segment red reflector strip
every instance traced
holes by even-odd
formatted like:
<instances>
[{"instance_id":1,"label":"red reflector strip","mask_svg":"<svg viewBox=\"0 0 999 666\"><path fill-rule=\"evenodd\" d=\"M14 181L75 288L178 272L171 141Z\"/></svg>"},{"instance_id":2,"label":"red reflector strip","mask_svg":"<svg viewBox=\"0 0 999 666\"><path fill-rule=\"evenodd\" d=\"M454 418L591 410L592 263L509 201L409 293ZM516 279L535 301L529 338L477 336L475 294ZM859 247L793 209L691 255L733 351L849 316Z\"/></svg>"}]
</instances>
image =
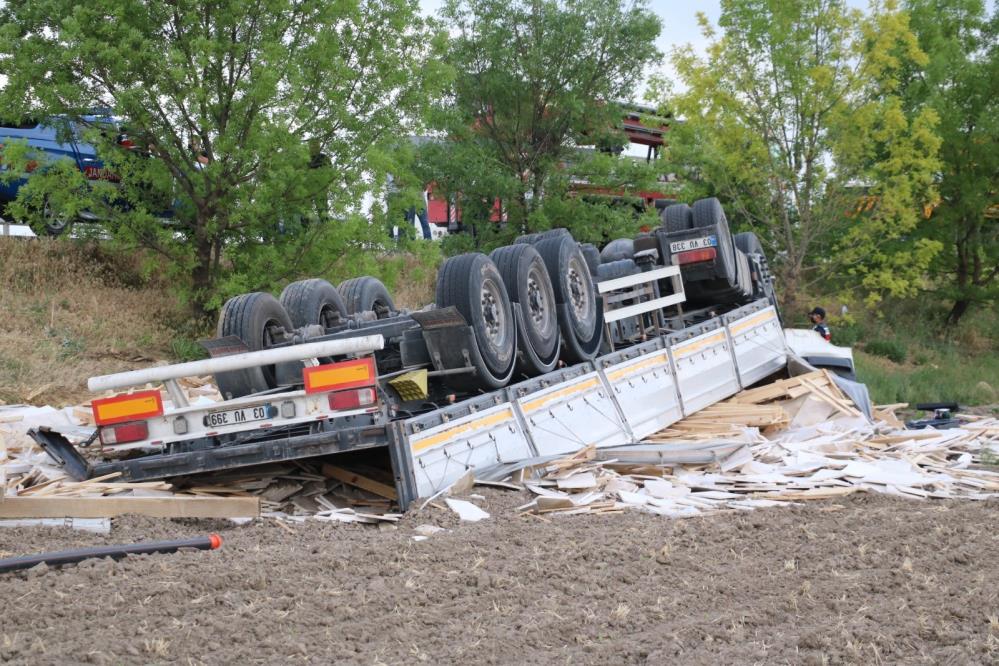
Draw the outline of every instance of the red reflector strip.
<instances>
[{"instance_id":1,"label":"red reflector strip","mask_svg":"<svg viewBox=\"0 0 999 666\"><path fill-rule=\"evenodd\" d=\"M706 248L704 249L692 250L678 253L673 257L674 263L679 265L714 260L717 255L716 248Z\"/></svg>"},{"instance_id":2,"label":"red reflector strip","mask_svg":"<svg viewBox=\"0 0 999 666\"><path fill-rule=\"evenodd\" d=\"M109 398L99 399L92 401L92 410L96 424L101 426L119 423L161 415L164 411L160 391L152 390L116 396Z\"/></svg>"},{"instance_id":3,"label":"red reflector strip","mask_svg":"<svg viewBox=\"0 0 999 666\"><path fill-rule=\"evenodd\" d=\"M304 385L306 393L312 393L369 386L374 385L377 377L374 357L365 358L305 368L303 372Z\"/></svg>"},{"instance_id":4,"label":"red reflector strip","mask_svg":"<svg viewBox=\"0 0 999 666\"><path fill-rule=\"evenodd\" d=\"M102 444L107 445L120 444L144 440L148 437L148 424L143 421L138 421L109 426L100 428L100 437Z\"/></svg>"},{"instance_id":5,"label":"red reflector strip","mask_svg":"<svg viewBox=\"0 0 999 666\"><path fill-rule=\"evenodd\" d=\"M329 395L329 405L332 410L342 410L355 409L376 403L376 391L372 388L363 388L363 389L334 392Z\"/></svg>"}]
</instances>

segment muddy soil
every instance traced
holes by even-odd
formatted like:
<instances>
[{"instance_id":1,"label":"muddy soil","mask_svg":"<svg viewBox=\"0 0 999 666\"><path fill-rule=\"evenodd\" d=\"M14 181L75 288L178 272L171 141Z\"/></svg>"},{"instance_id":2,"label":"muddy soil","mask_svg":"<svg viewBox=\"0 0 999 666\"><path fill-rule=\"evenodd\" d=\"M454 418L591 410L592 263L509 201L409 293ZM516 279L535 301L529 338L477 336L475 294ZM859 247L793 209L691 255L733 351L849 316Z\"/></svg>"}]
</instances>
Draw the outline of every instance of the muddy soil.
<instances>
[{"instance_id":1,"label":"muddy soil","mask_svg":"<svg viewBox=\"0 0 999 666\"><path fill-rule=\"evenodd\" d=\"M494 517L477 524L459 524L449 512L432 507L406 517L395 529L310 523L286 529L270 521L235 527L225 521L175 521L130 517L117 520L110 536L37 528L0 530L0 552L7 556L80 546L193 536L215 531L224 536L223 550L90 561L77 566L0 575L0 661L16 664L115 663L330 663L643 664L856 663L999 664L999 503L920 502L872 495L853 496L838 502L673 520L633 512L600 516L526 517L512 510L526 498L516 492L486 491L482 504ZM414 542L415 527L432 523L450 530Z\"/></svg>"}]
</instances>

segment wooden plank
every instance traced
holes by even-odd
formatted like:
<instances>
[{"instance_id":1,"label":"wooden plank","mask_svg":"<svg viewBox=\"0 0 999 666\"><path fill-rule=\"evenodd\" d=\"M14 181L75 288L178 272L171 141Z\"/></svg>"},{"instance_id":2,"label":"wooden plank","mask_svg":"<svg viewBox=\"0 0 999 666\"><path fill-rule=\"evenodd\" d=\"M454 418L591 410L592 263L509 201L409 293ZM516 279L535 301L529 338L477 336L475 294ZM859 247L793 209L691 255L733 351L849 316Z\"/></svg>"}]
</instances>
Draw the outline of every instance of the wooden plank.
<instances>
[{"instance_id":1,"label":"wooden plank","mask_svg":"<svg viewBox=\"0 0 999 666\"><path fill-rule=\"evenodd\" d=\"M322 465L322 473L329 477L334 478L348 484L386 498L396 500L397 496L395 488L383 483L374 480L350 471L327 463Z\"/></svg>"},{"instance_id":2,"label":"wooden plank","mask_svg":"<svg viewBox=\"0 0 999 666\"><path fill-rule=\"evenodd\" d=\"M0 518L103 518L132 514L170 518L215 518L258 517L260 512L259 498L253 497L231 497L221 498L178 495L170 498L161 497L7 497L0 505Z\"/></svg>"}]
</instances>

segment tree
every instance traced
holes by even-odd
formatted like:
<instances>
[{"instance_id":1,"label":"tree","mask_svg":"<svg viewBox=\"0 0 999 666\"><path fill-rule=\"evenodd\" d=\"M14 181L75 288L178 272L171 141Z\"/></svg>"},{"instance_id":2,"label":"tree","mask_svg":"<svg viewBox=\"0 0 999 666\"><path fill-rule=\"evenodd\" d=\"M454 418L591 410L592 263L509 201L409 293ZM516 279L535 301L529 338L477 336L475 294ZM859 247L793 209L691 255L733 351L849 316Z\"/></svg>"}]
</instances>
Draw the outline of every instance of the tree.
<instances>
[{"instance_id":1,"label":"tree","mask_svg":"<svg viewBox=\"0 0 999 666\"><path fill-rule=\"evenodd\" d=\"M995 7L990 18L980 0L910 0L906 6L911 15L911 25L930 61L921 70L911 72L904 85L904 98L909 109L933 107L941 118L937 131L942 140L940 182L941 202L922 229L924 234L939 241L944 248L934 265L939 291L953 302L946 321L955 326L973 304L995 303L999 294L999 218L994 209L999 201L999 14Z\"/></svg>"},{"instance_id":2,"label":"tree","mask_svg":"<svg viewBox=\"0 0 999 666\"><path fill-rule=\"evenodd\" d=\"M340 260L349 244L362 244L371 229L356 213L369 186L368 157L384 139L398 133L417 112L439 68L427 58L431 45L414 0L164 0L79 3L72 0L9 0L0 15L0 72L7 77L0 104L8 112L59 120L79 128L121 183L84 183L81 175L56 165L45 171L54 177L32 177L19 202L23 213L58 204L69 215L85 207L102 217L119 242L150 248L190 290L193 309L200 315L230 292L263 287L293 277L305 267L327 266ZM94 108L111 109L125 124L131 148L117 144L113 131L90 116Z\"/></svg>"},{"instance_id":3,"label":"tree","mask_svg":"<svg viewBox=\"0 0 999 666\"><path fill-rule=\"evenodd\" d=\"M628 4L618 0L448 0L440 16L452 31L446 59L455 72L453 86L437 111L437 128L451 140L427 158L428 168L466 168L451 183L474 201L503 195L511 221L525 230L535 226L530 219L546 198L561 198L565 193L556 181L563 162L580 160L577 147L594 144L621 119L614 100L631 97L644 68L658 56L654 43L660 32L660 21L642 0ZM502 186L503 192L486 193L480 185Z\"/></svg>"},{"instance_id":4,"label":"tree","mask_svg":"<svg viewBox=\"0 0 999 666\"><path fill-rule=\"evenodd\" d=\"M786 305L793 309L798 291L849 274L857 275L872 302L884 294L905 295L913 293L939 244L926 240L909 242L925 203L934 201L933 178L939 141L932 132L936 117L928 108L904 114L896 89L901 66L926 62L902 15L891 1L866 16L837 0L724 0L720 20L721 36L701 17L705 37L710 41L706 57L699 57L689 45L672 52L683 91L674 94L672 81L659 80L652 90L682 121L671 134L668 161L691 195L718 194L742 225L759 232L777 260ZM878 205L852 218L846 215L865 194L876 198Z\"/></svg>"}]
</instances>

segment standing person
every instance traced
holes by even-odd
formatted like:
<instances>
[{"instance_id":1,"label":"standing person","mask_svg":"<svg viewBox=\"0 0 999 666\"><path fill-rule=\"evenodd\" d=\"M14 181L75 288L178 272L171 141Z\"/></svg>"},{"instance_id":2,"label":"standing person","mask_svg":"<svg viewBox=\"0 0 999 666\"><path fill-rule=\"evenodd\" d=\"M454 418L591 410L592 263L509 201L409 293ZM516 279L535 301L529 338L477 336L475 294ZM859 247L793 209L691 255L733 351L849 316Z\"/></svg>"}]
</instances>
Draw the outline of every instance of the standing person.
<instances>
[{"instance_id":1,"label":"standing person","mask_svg":"<svg viewBox=\"0 0 999 666\"><path fill-rule=\"evenodd\" d=\"M827 341L831 341L831 331L829 327L825 322L826 312L823 308L816 306L808 314L809 319L814 325L813 330L817 332Z\"/></svg>"}]
</instances>

